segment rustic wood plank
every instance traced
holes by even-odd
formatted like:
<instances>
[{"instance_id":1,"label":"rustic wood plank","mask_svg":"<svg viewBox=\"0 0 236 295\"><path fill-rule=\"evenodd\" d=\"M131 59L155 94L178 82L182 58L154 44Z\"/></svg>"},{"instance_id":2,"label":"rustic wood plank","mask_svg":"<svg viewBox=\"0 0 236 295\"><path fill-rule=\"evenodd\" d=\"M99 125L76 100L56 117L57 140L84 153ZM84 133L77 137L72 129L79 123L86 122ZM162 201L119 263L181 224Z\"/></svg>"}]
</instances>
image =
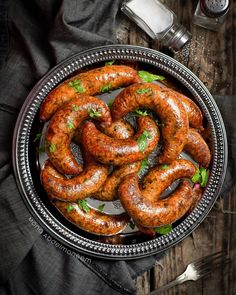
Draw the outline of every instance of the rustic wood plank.
<instances>
[{"instance_id":1,"label":"rustic wood plank","mask_svg":"<svg viewBox=\"0 0 236 295\"><path fill-rule=\"evenodd\" d=\"M143 295L165 284L184 271L187 264L196 259L222 249L228 253L233 262L225 269L220 269L215 271L208 277L196 282L190 282L166 291L163 295L175 295L179 294L184 295L232 295L236 294L236 236L235 232L236 224L236 186L224 199L219 198L207 217L195 231L185 239L177 245L168 250L166 255L150 270L135 280L138 295ZM236 7L236 1L231 1L231 7L226 19L225 23L218 32L213 32L199 27L192 24L192 17L198 1L193 1L179 0L175 1L169 0L163 0L177 15L179 19L192 33L192 39L189 47L175 54L171 53L158 42L160 41L152 40L140 29L126 17L124 17L118 30L118 43L138 45L159 50L172 56L187 67L200 78L213 95L236 95L236 77L235 73L236 65L236 19L235 15Z\"/></svg>"}]
</instances>

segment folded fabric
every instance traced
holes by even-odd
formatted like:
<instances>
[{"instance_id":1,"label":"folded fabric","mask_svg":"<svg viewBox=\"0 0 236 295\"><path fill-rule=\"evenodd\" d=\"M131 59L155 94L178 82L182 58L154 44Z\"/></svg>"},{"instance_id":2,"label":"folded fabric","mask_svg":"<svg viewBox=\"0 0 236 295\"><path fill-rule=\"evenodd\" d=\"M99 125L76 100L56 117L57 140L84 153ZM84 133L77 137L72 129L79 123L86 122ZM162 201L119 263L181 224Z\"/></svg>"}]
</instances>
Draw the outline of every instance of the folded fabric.
<instances>
[{"instance_id":1,"label":"folded fabric","mask_svg":"<svg viewBox=\"0 0 236 295\"><path fill-rule=\"evenodd\" d=\"M90 258L83 255L74 256L54 246L46 235L37 230L30 221L31 217L21 197L14 178L11 160L11 150L13 131L18 113L29 92L36 82L52 67L65 58L84 49L116 42L115 34L117 15L121 1L117 0L93 1L58 1L54 0L10 1L4 0L1 4L1 36L0 61L0 123L2 127L0 131L0 268L0 294L79 294L135 294L133 278L152 266L159 256L154 256L143 259L128 262L120 261L108 261Z\"/></svg>"}]
</instances>

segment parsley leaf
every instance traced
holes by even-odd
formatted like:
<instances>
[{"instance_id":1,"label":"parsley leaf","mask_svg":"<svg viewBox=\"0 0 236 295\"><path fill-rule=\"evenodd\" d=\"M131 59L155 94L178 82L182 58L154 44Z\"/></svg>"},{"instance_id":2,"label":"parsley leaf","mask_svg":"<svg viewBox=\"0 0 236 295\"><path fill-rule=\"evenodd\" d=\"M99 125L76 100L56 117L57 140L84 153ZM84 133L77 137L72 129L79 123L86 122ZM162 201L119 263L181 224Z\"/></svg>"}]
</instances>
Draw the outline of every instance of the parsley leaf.
<instances>
[{"instance_id":1,"label":"parsley leaf","mask_svg":"<svg viewBox=\"0 0 236 295\"><path fill-rule=\"evenodd\" d=\"M69 213L73 210L75 209L73 205L69 204L67 207L67 212Z\"/></svg>"},{"instance_id":2,"label":"parsley leaf","mask_svg":"<svg viewBox=\"0 0 236 295\"><path fill-rule=\"evenodd\" d=\"M81 93L85 92L85 90L83 86L81 85L81 81L77 79L72 81L71 81L67 84L71 87L73 87L76 92Z\"/></svg>"},{"instance_id":3,"label":"parsley leaf","mask_svg":"<svg viewBox=\"0 0 236 295\"><path fill-rule=\"evenodd\" d=\"M112 100L107 103L107 104L110 109L112 105L114 101L114 100Z\"/></svg>"},{"instance_id":4,"label":"parsley leaf","mask_svg":"<svg viewBox=\"0 0 236 295\"><path fill-rule=\"evenodd\" d=\"M73 104L72 107L73 110L75 111L79 111L79 107L78 106Z\"/></svg>"},{"instance_id":5,"label":"parsley leaf","mask_svg":"<svg viewBox=\"0 0 236 295\"><path fill-rule=\"evenodd\" d=\"M37 133L33 141L34 142L38 141L41 137L42 135L42 133L38 133L38 135Z\"/></svg>"},{"instance_id":6,"label":"parsley leaf","mask_svg":"<svg viewBox=\"0 0 236 295\"><path fill-rule=\"evenodd\" d=\"M75 128L73 124L69 119L66 126L68 127L66 128L73 129Z\"/></svg>"},{"instance_id":7,"label":"parsley leaf","mask_svg":"<svg viewBox=\"0 0 236 295\"><path fill-rule=\"evenodd\" d=\"M206 170L208 169L201 167L203 168L198 168L196 172L192 178L192 182L197 183L198 183L202 186L200 187L205 187L207 184L209 176L209 170Z\"/></svg>"},{"instance_id":8,"label":"parsley leaf","mask_svg":"<svg viewBox=\"0 0 236 295\"><path fill-rule=\"evenodd\" d=\"M150 88L144 88L136 90L136 93L139 94L144 94L148 93L151 94L152 93L152 89Z\"/></svg>"},{"instance_id":9,"label":"parsley leaf","mask_svg":"<svg viewBox=\"0 0 236 295\"><path fill-rule=\"evenodd\" d=\"M142 152L144 152L147 147L148 143L148 139L151 139L152 137L150 133L148 131L144 130L142 134L140 136L137 141L139 149Z\"/></svg>"},{"instance_id":10,"label":"parsley leaf","mask_svg":"<svg viewBox=\"0 0 236 295\"><path fill-rule=\"evenodd\" d=\"M105 66L112 65L115 63L115 60L113 60L105 62Z\"/></svg>"},{"instance_id":11,"label":"parsley leaf","mask_svg":"<svg viewBox=\"0 0 236 295\"><path fill-rule=\"evenodd\" d=\"M106 84L105 85L101 87L100 91L101 93L108 92L112 90L112 84L110 83Z\"/></svg>"},{"instance_id":12,"label":"parsley leaf","mask_svg":"<svg viewBox=\"0 0 236 295\"><path fill-rule=\"evenodd\" d=\"M130 228L133 229L135 228L135 223L131 220L130 219L129 224Z\"/></svg>"},{"instance_id":13,"label":"parsley leaf","mask_svg":"<svg viewBox=\"0 0 236 295\"><path fill-rule=\"evenodd\" d=\"M139 175L143 173L142 172L149 166L149 160L150 159L146 158L141 161L141 165L140 169L138 173Z\"/></svg>"},{"instance_id":14,"label":"parsley leaf","mask_svg":"<svg viewBox=\"0 0 236 295\"><path fill-rule=\"evenodd\" d=\"M132 113L136 116L147 116L148 114L146 110L142 111L144 110L140 110L138 109L136 110Z\"/></svg>"},{"instance_id":15,"label":"parsley leaf","mask_svg":"<svg viewBox=\"0 0 236 295\"><path fill-rule=\"evenodd\" d=\"M101 117L102 116L102 112L98 110L96 110L92 108L90 109L88 109L88 113L91 118L97 117Z\"/></svg>"},{"instance_id":16,"label":"parsley leaf","mask_svg":"<svg viewBox=\"0 0 236 295\"><path fill-rule=\"evenodd\" d=\"M172 231L172 225L170 224L171 225L167 225L160 227L158 227L154 229L156 233L158 233L162 235L164 235Z\"/></svg>"},{"instance_id":17,"label":"parsley leaf","mask_svg":"<svg viewBox=\"0 0 236 295\"><path fill-rule=\"evenodd\" d=\"M49 151L52 153L56 151L56 144L52 143L50 143L49 147Z\"/></svg>"},{"instance_id":18,"label":"parsley leaf","mask_svg":"<svg viewBox=\"0 0 236 295\"><path fill-rule=\"evenodd\" d=\"M105 206L104 202L103 204L99 205L97 209L101 212L103 212Z\"/></svg>"},{"instance_id":19,"label":"parsley leaf","mask_svg":"<svg viewBox=\"0 0 236 295\"><path fill-rule=\"evenodd\" d=\"M78 203L79 207L86 213L88 213L90 211L90 207L88 206L87 201L86 199L81 199L83 200L79 200Z\"/></svg>"},{"instance_id":20,"label":"parsley leaf","mask_svg":"<svg viewBox=\"0 0 236 295\"><path fill-rule=\"evenodd\" d=\"M164 170L168 169L169 165L168 164L164 164L160 166L160 169Z\"/></svg>"},{"instance_id":21,"label":"parsley leaf","mask_svg":"<svg viewBox=\"0 0 236 295\"><path fill-rule=\"evenodd\" d=\"M164 76L158 75L153 74L146 71L139 71L138 74L140 78L141 78L143 82L152 82L156 80L162 81L166 78Z\"/></svg>"}]
</instances>

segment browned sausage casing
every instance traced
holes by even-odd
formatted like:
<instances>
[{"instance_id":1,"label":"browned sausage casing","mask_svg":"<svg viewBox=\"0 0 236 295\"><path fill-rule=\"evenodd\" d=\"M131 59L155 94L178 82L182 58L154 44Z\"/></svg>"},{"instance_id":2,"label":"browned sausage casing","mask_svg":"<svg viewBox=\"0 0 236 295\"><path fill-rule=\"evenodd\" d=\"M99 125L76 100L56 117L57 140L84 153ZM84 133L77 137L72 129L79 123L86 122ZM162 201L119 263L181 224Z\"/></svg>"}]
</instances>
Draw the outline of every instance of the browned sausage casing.
<instances>
[{"instance_id":1,"label":"browned sausage casing","mask_svg":"<svg viewBox=\"0 0 236 295\"><path fill-rule=\"evenodd\" d=\"M160 197L160 196L165 190L168 187L176 180L182 178L189 178L191 179L194 175L196 171L195 165L191 162L183 159L178 159L180 160L173 161L170 165L166 165L158 166L149 171L147 175L144 177L141 188L142 193L143 197L147 198L156 199Z\"/></svg>"},{"instance_id":2,"label":"browned sausage casing","mask_svg":"<svg viewBox=\"0 0 236 295\"><path fill-rule=\"evenodd\" d=\"M118 192L117 192L119 185L124 177L129 174L134 173L138 173L138 170L139 172L141 166L141 162L135 162L130 164L124 165L115 169L107 178L105 182L101 188L97 192L90 196L93 198L103 201L112 201L118 198Z\"/></svg>"},{"instance_id":3,"label":"browned sausage casing","mask_svg":"<svg viewBox=\"0 0 236 295\"><path fill-rule=\"evenodd\" d=\"M76 175L82 171L82 167L77 162L72 153L70 149L70 145L75 129L80 125L82 121L89 117L89 112L92 110L99 112L99 116L93 118L99 120L101 124L105 127L110 125L111 121L110 112L106 104L97 98L89 96L82 96L78 95L77 97L73 99L56 112L56 113L50 121L46 133L46 148L48 156L50 160L60 173L67 174Z\"/></svg>"},{"instance_id":4,"label":"browned sausage casing","mask_svg":"<svg viewBox=\"0 0 236 295\"><path fill-rule=\"evenodd\" d=\"M187 140L187 141L184 147L184 151L186 152L201 166L208 168L210 164L211 160L211 153L209 148L207 144L201 135L196 129L190 128L188 133Z\"/></svg>"},{"instance_id":5,"label":"browned sausage casing","mask_svg":"<svg viewBox=\"0 0 236 295\"><path fill-rule=\"evenodd\" d=\"M107 167L92 160L90 162L86 161L86 168L79 175L69 179L58 173L51 163L47 160L41 172L41 181L43 186L49 197L53 196L55 198L66 201L75 201L86 197L99 190L106 180L108 173L108 167Z\"/></svg>"},{"instance_id":6,"label":"browned sausage casing","mask_svg":"<svg viewBox=\"0 0 236 295\"><path fill-rule=\"evenodd\" d=\"M189 122L189 125L194 128L201 130L203 130L203 117L202 113L200 109L195 103L193 100L182 94L172 89L168 88L169 90L173 92L176 96L182 103L187 113Z\"/></svg>"},{"instance_id":7,"label":"browned sausage casing","mask_svg":"<svg viewBox=\"0 0 236 295\"><path fill-rule=\"evenodd\" d=\"M135 222L145 227L159 227L164 225L171 224L183 216L189 209L193 201L191 184L187 181L183 181L175 191L166 199L161 199L155 200L147 199L143 197L138 185L138 179L137 174L130 174L124 178L119 188L119 192L120 200L127 213L132 217Z\"/></svg>"},{"instance_id":8,"label":"browned sausage casing","mask_svg":"<svg viewBox=\"0 0 236 295\"><path fill-rule=\"evenodd\" d=\"M159 159L159 163L170 163L177 158L183 149L186 141L188 130L188 119L187 114L181 102L172 91L169 91L168 88L151 83L138 83L127 87L117 96L112 105L111 110L113 119L117 120L138 108L149 108L155 111L160 118L163 125L162 129L162 133L164 146L164 150Z\"/></svg>"},{"instance_id":9,"label":"browned sausage casing","mask_svg":"<svg viewBox=\"0 0 236 295\"><path fill-rule=\"evenodd\" d=\"M131 163L136 162L143 159L154 149L158 142L159 138L159 131L155 123L148 115L144 117L138 117L138 130L133 139L118 139L109 137L98 130L95 125L91 122L86 123L82 131L82 140L83 144L94 157L96 159L101 162L107 164L118 165L123 165ZM141 151L138 142L139 139L145 131L150 137L147 138L147 145L145 150Z\"/></svg>"},{"instance_id":10,"label":"browned sausage casing","mask_svg":"<svg viewBox=\"0 0 236 295\"><path fill-rule=\"evenodd\" d=\"M89 212L85 212L81 209L80 209L78 205L74 203L68 203L61 201L54 201L53 203L58 210L64 215L64 217L80 228L88 232L99 235L104 235L108 236L110 235L114 235L124 230L128 223L130 219L128 215L124 213L117 215L109 215L95 210L90 208ZM75 208L72 211L68 212L67 208L69 204Z\"/></svg>"},{"instance_id":11,"label":"browned sausage casing","mask_svg":"<svg viewBox=\"0 0 236 295\"><path fill-rule=\"evenodd\" d=\"M62 83L53 90L48 95L45 99L40 109L40 120L45 121L49 120L50 118L62 104L68 101L74 97L77 93L82 93L86 95L94 95L103 92L106 87L109 90L141 81L136 71L130 67L122 65L111 65L98 68L82 73L78 74Z\"/></svg>"},{"instance_id":12,"label":"browned sausage casing","mask_svg":"<svg viewBox=\"0 0 236 295\"><path fill-rule=\"evenodd\" d=\"M132 137L134 134L134 129L131 124L124 120L125 119L121 119L114 122L112 122L110 127L102 128L99 126L102 132L111 137L121 139L126 139Z\"/></svg>"}]
</instances>

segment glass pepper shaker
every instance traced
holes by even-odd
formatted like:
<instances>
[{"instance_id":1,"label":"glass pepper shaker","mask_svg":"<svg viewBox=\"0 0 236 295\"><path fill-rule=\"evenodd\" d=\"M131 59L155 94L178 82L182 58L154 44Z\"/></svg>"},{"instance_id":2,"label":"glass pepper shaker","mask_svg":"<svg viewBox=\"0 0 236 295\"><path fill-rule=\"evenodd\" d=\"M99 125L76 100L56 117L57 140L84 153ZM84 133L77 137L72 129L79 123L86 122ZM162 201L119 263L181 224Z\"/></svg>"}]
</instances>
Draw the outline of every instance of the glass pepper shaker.
<instances>
[{"instance_id":1,"label":"glass pepper shaker","mask_svg":"<svg viewBox=\"0 0 236 295\"><path fill-rule=\"evenodd\" d=\"M130 18L140 27L153 39L160 40L161 43L166 46L171 50L175 52L181 49L184 45L190 41L191 35L189 31L182 25L178 21L175 13L162 3L158 0L125 0L122 4L121 10Z\"/></svg>"},{"instance_id":2,"label":"glass pepper shaker","mask_svg":"<svg viewBox=\"0 0 236 295\"><path fill-rule=\"evenodd\" d=\"M206 28L210 30L217 31L220 27L224 21L229 8L229 0L200 0L196 8L193 19L193 23L196 25Z\"/></svg>"}]
</instances>

